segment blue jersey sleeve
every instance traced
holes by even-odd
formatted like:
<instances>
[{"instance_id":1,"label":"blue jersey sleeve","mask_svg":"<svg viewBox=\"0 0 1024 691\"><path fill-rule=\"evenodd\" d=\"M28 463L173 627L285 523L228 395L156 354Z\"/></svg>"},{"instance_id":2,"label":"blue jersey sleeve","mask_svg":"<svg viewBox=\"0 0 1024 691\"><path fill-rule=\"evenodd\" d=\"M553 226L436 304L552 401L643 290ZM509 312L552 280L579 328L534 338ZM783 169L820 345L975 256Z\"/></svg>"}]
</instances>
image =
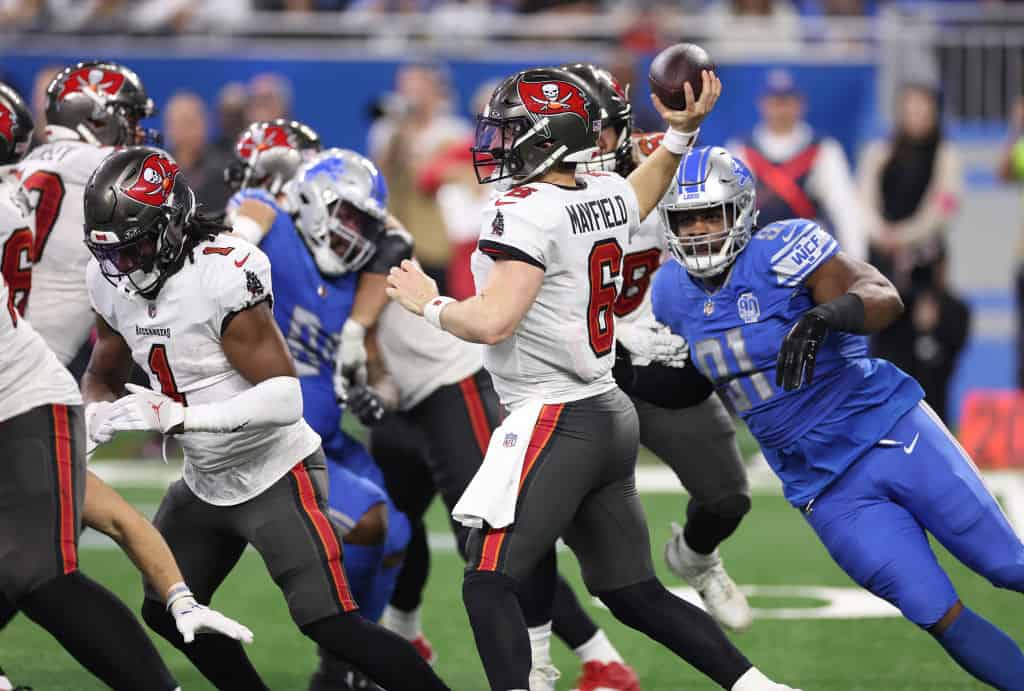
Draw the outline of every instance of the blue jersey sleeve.
<instances>
[{"instance_id":1,"label":"blue jersey sleeve","mask_svg":"<svg viewBox=\"0 0 1024 691\"><path fill-rule=\"evenodd\" d=\"M229 216L236 211L241 202L246 199L253 199L268 204L280 212L280 207L273 195L266 190L254 188L237 191L228 201L225 211Z\"/></svg>"},{"instance_id":2,"label":"blue jersey sleeve","mask_svg":"<svg viewBox=\"0 0 1024 691\"><path fill-rule=\"evenodd\" d=\"M673 305L677 304L680 297L677 291L673 290L680 278L679 272L683 269L674 259L664 263L654 275L651 291L652 308L655 320L667 326L676 334L680 335L678 320L672 309Z\"/></svg>"},{"instance_id":3,"label":"blue jersey sleeve","mask_svg":"<svg viewBox=\"0 0 1024 691\"><path fill-rule=\"evenodd\" d=\"M760 270L767 263L767 274L775 286L794 288L802 285L809 275L839 251L838 244L834 238L812 221L799 219L774 223L757 232L751 241L752 248L760 259Z\"/></svg>"}]
</instances>

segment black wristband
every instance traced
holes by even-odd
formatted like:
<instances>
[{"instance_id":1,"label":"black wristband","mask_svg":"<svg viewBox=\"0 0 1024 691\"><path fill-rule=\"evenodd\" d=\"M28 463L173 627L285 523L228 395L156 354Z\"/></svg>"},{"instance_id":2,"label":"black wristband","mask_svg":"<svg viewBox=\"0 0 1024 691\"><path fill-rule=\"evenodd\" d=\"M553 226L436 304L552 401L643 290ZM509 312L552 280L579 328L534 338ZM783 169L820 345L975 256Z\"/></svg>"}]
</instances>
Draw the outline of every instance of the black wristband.
<instances>
[{"instance_id":1,"label":"black wristband","mask_svg":"<svg viewBox=\"0 0 1024 691\"><path fill-rule=\"evenodd\" d=\"M808 312L823 319L831 330L860 334L865 333L865 309L863 301L859 296L853 293L846 293L830 302L818 305Z\"/></svg>"}]
</instances>

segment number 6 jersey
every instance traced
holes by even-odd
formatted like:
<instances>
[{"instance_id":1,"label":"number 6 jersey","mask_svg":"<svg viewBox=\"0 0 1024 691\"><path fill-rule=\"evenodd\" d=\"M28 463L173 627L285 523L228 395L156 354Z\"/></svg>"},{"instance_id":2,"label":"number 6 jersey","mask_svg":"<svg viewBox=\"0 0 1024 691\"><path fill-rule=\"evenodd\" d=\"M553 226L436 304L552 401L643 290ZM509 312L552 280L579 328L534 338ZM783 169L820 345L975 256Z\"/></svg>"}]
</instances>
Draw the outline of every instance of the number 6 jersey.
<instances>
[{"instance_id":1,"label":"number 6 jersey","mask_svg":"<svg viewBox=\"0 0 1024 691\"><path fill-rule=\"evenodd\" d=\"M601 394L615 387L612 371L615 342L613 309L622 284L622 259L629 251L630 234L640 225L639 205L632 187L624 178L612 173L590 173L577 176L581 188L568 188L548 183L526 183L494 198L486 207L478 247L472 258L472 270L478 292L485 287L495 260L520 260L544 270L544 281L536 298L511 337L485 349L484 364L492 376L503 405L513 409L529 399L547 402L569 402Z\"/></svg>"},{"instance_id":2,"label":"number 6 jersey","mask_svg":"<svg viewBox=\"0 0 1024 691\"><path fill-rule=\"evenodd\" d=\"M223 234L195 246L180 270L169 277L153 302L111 284L102 275L95 259L87 266L87 285L94 310L127 342L136 364L148 374L151 388L188 405L224 401L253 386L229 363L221 342L223 330L234 315L272 297L270 262L263 252L243 239ZM288 426L223 433L188 432L177 436L185 454L184 480L197 496L214 505L234 505L256 496L286 474L293 465L315 451L321 443L317 434L301 419Z\"/></svg>"}]
</instances>

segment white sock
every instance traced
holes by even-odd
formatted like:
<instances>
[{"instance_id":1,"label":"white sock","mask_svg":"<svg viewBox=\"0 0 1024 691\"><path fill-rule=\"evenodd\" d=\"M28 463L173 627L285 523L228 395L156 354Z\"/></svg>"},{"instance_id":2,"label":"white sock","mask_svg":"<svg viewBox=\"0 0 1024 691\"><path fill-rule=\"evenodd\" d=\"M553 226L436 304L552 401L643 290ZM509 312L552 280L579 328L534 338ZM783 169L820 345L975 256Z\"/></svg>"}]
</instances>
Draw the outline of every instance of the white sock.
<instances>
[{"instance_id":1,"label":"white sock","mask_svg":"<svg viewBox=\"0 0 1024 691\"><path fill-rule=\"evenodd\" d=\"M550 644L552 624L548 623L535 627L528 628L532 657L532 667L536 668L552 664L550 653Z\"/></svg>"},{"instance_id":2,"label":"white sock","mask_svg":"<svg viewBox=\"0 0 1024 691\"><path fill-rule=\"evenodd\" d=\"M762 691L775 687L775 683L768 678L755 667L751 667L745 674L741 676L731 688L731 691Z\"/></svg>"},{"instance_id":3,"label":"white sock","mask_svg":"<svg viewBox=\"0 0 1024 691\"><path fill-rule=\"evenodd\" d=\"M2 673L0 673L0 691L12 691L14 687L11 681Z\"/></svg>"},{"instance_id":4,"label":"white sock","mask_svg":"<svg viewBox=\"0 0 1024 691\"><path fill-rule=\"evenodd\" d=\"M599 629L595 635L585 643L573 651L578 655L584 663L592 661L598 661L604 663L616 662L623 663L623 659L607 637L604 631Z\"/></svg>"},{"instance_id":5,"label":"white sock","mask_svg":"<svg viewBox=\"0 0 1024 691\"><path fill-rule=\"evenodd\" d=\"M422 636L420 608L407 612L398 609L387 604L380 622L382 626L410 641Z\"/></svg>"}]
</instances>

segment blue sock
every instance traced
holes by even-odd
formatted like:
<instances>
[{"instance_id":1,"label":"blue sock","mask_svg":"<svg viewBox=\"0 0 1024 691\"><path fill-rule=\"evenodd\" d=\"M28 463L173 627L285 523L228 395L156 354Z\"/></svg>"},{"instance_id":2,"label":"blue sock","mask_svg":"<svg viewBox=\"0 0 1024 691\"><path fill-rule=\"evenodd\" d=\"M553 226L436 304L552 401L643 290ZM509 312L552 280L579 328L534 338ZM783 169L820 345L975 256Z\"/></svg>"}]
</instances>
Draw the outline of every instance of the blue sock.
<instances>
[{"instance_id":1,"label":"blue sock","mask_svg":"<svg viewBox=\"0 0 1024 691\"><path fill-rule=\"evenodd\" d=\"M1010 637L995 626L965 607L957 619L937 639L955 661L976 678L1002 691L1024 691L1024 653Z\"/></svg>"},{"instance_id":2,"label":"blue sock","mask_svg":"<svg viewBox=\"0 0 1024 691\"><path fill-rule=\"evenodd\" d=\"M373 618L367 608L374 599L375 582L382 565L384 554L385 545L364 546L351 544L345 544L343 550L343 563L350 587L363 616L373 621L379 619L380 614Z\"/></svg>"},{"instance_id":3,"label":"blue sock","mask_svg":"<svg viewBox=\"0 0 1024 691\"><path fill-rule=\"evenodd\" d=\"M375 622L379 621L393 594L402 565L400 562L397 566L386 567L382 565L376 574L368 597L365 605L360 601L360 605L364 617Z\"/></svg>"}]
</instances>

